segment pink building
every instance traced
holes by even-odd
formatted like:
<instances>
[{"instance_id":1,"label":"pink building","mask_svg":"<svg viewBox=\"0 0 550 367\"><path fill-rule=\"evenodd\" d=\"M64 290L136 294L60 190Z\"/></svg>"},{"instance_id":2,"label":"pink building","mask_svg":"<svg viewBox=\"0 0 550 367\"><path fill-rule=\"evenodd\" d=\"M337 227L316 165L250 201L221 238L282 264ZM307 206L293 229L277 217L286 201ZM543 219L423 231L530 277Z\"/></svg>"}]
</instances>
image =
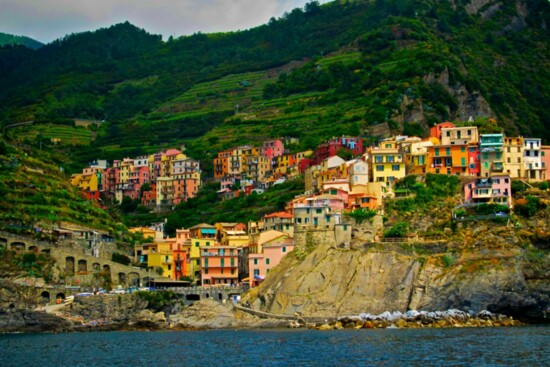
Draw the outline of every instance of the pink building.
<instances>
[{"instance_id":1,"label":"pink building","mask_svg":"<svg viewBox=\"0 0 550 367\"><path fill-rule=\"evenodd\" d=\"M268 141L263 144L262 147L262 154L269 157L270 161L272 161L276 157L282 156L284 153L284 145L282 141L280 140L271 140L273 141Z\"/></svg>"},{"instance_id":2,"label":"pink building","mask_svg":"<svg viewBox=\"0 0 550 367\"><path fill-rule=\"evenodd\" d=\"M473 204L484 203L491 203L507 205L507 206L512 207L511 183L512 181L509 175L496 175L485 178L479 178L471 182L464 185L464 199L465 203Z\"/></svg>"},{"instance_id":3,"label":"pink building","mask_svg":"<svg viewBox=\"0 0 550 367\"><path fill-rule=\"evenodd\" d=\"M543 168L542 175L542 179L545 180L549 180L550 182L550 146L545 146L544 144L541 148L541 156L542 170Z\"/></svg>"},{"instance_id":4,"label":"pink building","mask_svg":"<svg viewBox=\"0 0 550 367\"><path fill-rule=\"evenodd\" d=\"M251 287L254 287L260 284L265 278L271 269L280 263L280 262L285 255L294 249L294 243L292 239L286 238L279 238L276 242L262 245L263 253L257 254L249 254L249 261L250 283Z\"/></svg>"}]
</instances>

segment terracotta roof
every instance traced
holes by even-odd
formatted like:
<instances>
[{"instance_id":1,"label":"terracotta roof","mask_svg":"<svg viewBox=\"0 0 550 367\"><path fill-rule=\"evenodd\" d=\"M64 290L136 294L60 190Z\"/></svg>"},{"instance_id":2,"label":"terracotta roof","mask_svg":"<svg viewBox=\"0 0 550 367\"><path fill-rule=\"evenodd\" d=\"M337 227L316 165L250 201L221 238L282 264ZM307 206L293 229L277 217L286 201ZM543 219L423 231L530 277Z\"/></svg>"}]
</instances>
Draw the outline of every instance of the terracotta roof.
<instances>
[{"instance_id":1,"label":"terracotta roof","mask_svg":"<svg viewBox=\"0 0 550 367\"><path fill-rule=\"evenodd\" d=\"M272 218L277 217L290 219L294 218L292 217L294 216L286 212L276 212L274 213L268 214L263 217L266 218Z\"/></svg>"}]
</instances>

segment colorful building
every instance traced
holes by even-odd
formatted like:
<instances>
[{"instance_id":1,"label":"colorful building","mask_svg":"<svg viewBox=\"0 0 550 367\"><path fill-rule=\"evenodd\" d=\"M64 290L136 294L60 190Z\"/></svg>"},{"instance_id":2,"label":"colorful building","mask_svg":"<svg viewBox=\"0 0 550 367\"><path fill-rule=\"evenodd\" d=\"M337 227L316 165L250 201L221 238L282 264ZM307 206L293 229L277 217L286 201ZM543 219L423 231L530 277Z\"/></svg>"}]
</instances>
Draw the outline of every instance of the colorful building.
<instances>
[{"instance_id":1,"label":"colorful building","mask_svg":"<svg viewBox=\"0 0 550 367\"><path fill-rule=\"evenodd\" d=\"M511 178L507 175L494 175L494 176L478 178L464 185L464 199L465 203L472 204L488 203L501 204L511 207L512 205Z\"/></svg>"},{"instance_id":2,"label":"colorful building","mask_svg":"<svg viewBox=\"0 0 550 367\"><path fill-rule=\"evenodd\" d=\"M502 173L504 171L503 154L504 138L503 134L482 134L480 137L479 147L480 155L480 175L483 177L488 177L494 174Z\"/></svg>"},{"instance_id":3,"label":"colorful building","mask_svg":"<svg viewBox=\"0 0 550 367\"><path fill-rule=\"evenodd\" d=\"M216 246L212 247L201 247L200 250L201 274L201 281L203 286L208 285L233 285L238 283L239 253L238 255L239 249L227 246Z\"/></svg>"},{"instance_id":4,"label":"colorful building","mask_svg":"<svg viewBox=\"0 0 550 367\"><path fill-rule=\"evenodd\" d=\"M543 174L542 159L542 153L541 148L542 146L540 138L524 138L524 157L523 159L524 163L525 177L530 180L539 181L543 179Z\"/></svg>"},{"instance_id":5,"label":"colorful building","mask_svg":"<svg viewBox=\"0 0 550 367\"><path fill-rule=\"evenodd\" d=\"M468 146L463 144L464 145L436 145L428 147L428 165L429 163L428 173L454 175L468 175Z\"/></svg>"},{"instance_id":6,"label":"colorful building","mask_svg":"<svg viewBox=\"0 0 550 367\"><path fill-rule=\"evenodd\" d=\"M503 149L504 153L504 172L512 178L521 178L525 177L524 170L524 141L523 137L504 137L504 145Z\"/></svg>"},{"instance_id":7,"label":"colorful building","mask_svg":"<svg viewBox=\"0 0 550 367\"><path fill-rule=\"evenodd\" d=\"M264 252L255 254L249 254L249 273L251 287L255 287L261 283L269 273L271 269L278 265L285 255L294 250L294 243L292 239L280 237L269 243L265 243L262 248Z\"/></svg>"},{"instance_id":8,"label":"colorful building","mask_svg":"<svg viewBox=\"0 0 550 367\"><path fill-rule=\"evenodd\" d=\"M396 148L369 148L365 160L369 163L371 181L376 182L384 182L388 185L390 185L397 180L406 176L405 168L405 164L402 153Z\"/></svg>"}]
</instances>

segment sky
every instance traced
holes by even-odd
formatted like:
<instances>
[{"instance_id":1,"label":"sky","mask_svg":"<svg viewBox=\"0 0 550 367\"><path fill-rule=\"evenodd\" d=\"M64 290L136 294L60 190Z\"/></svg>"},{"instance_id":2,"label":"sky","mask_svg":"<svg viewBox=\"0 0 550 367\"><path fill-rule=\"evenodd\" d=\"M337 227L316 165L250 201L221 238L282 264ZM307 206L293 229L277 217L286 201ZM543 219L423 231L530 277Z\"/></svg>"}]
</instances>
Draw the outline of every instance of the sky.
<instances>
[{"instance_id":1,"label":"sky","mask_svg":"<svg viewBox=\"0 0 550 367\"><path fill-rule=\"evenodd\" d=\"M26 36L47 44L68 34L94 30L127 21L153 34L162 34L165 40L171 35L175 37L192 34L198 32L206 33L245 30L268 22L271 17L277 18L297 7L302 8L309 0L0 0L0 32ZM321 0L320 3L325 3L329 0Z\"/></svg>"}]
</instances>

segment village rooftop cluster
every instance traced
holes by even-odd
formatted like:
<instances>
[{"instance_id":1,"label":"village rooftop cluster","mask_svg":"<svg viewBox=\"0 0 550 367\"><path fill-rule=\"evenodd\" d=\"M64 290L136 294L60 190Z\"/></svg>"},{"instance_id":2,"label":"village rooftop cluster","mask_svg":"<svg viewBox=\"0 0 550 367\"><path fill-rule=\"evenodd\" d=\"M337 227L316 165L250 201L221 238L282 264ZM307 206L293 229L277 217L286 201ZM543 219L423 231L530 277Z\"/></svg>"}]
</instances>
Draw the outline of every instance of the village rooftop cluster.
<instances>
[{"instance_id":1,"label":"village rooftop cluster","mask_svg":"<svg viewBox=\"0 0 550 367\"><path fill-rule=\"evenodd\" d=\"M292 154L286 151L282 140L269 140L260 147L242 146L219 152L213 163L213 176L221 185L218 195L224 199L261 192L270 186L302 174L305 180L305 193L288 202L284 211L265 215L259 222L198 224L190 228L177 230L175 238L165 238L161 228L132 228L151 242L135 246L134 261L174 280L186 279L204 285L234 285L245 281L257 286L280 260L295 248L296 236L305 231L317 230L330 231L339 244L351 240L351 225L345 221L345 214L357 210L383 211L384 200L395 196L394 183L410 174L440 174L462 176L466 179L463 190L464 204L494 203L512 207L511 180L542 181L550 177L550 146L543 146L539 138L507 137L503 134L479 134L477 126L457 126L449 121L432 126L429 138L399 136L383 140L376 146L365 148L360 137L338 137L319 145L315 151L306 151ZM154 206L173 205L196 196L201 184L200 163L178 150L171 149L153 155L113 162L111 167L100 160L72 178L72 183L84 190L90 199L97 199L102 191L120 201L125 196L141 200L144 205ZM345 160L342 156L355 158Z\"/></svg>"}]
</instances>

